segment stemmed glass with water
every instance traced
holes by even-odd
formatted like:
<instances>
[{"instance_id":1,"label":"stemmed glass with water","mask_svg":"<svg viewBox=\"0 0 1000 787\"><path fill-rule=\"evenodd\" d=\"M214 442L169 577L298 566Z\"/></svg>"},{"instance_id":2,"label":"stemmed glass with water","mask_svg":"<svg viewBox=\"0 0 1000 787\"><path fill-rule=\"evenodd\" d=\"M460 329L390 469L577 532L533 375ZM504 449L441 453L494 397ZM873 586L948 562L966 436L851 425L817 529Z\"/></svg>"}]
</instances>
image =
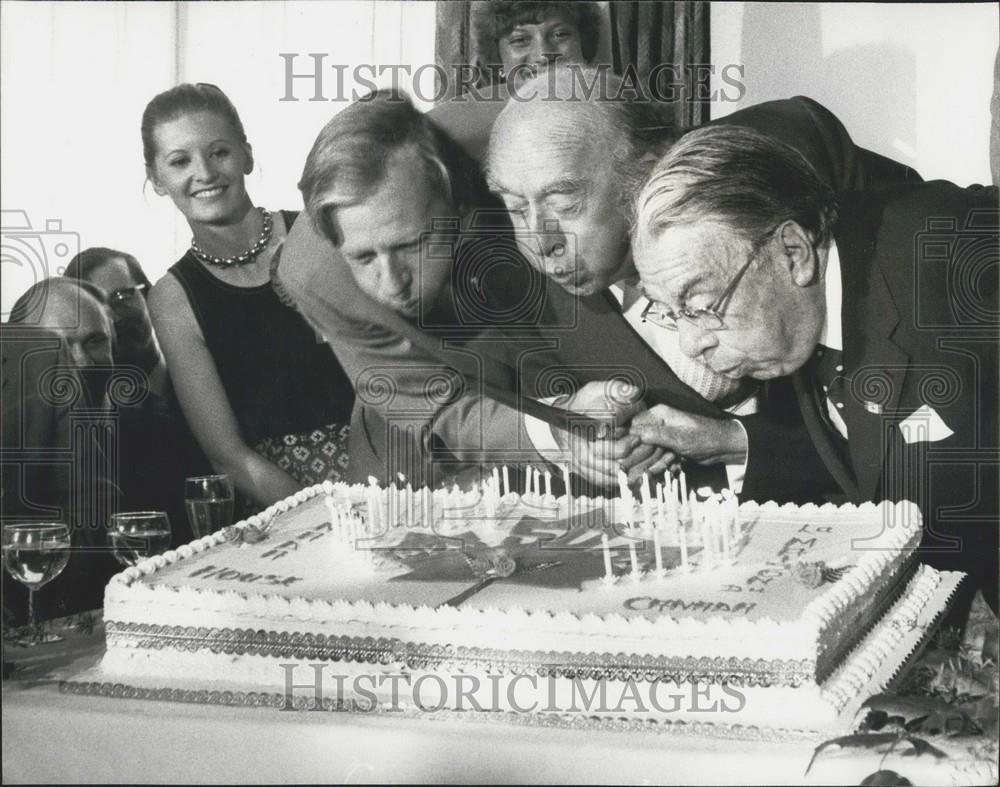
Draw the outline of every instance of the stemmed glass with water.
<instances>
[{"instance_id":1,"label":"stemmed glass with water","mask_svg":"<svg viewBox=\"0 0 1000 787\"><path fill-rule=\"evenodd\" d=\"M108 536L116 559L125 566L133 566L145 559L163 553L169 549L171 540L171 527L167 513L160 511L147 511L145 512L127 512L112 514L109 520Z\"/></svg>"},{"instance_id":2,"label":"stemmed glass with water","mask_svg":"<svg viewBox=\"0 0 1000 787\"><path fill-rule=\"evenodd\" d=\"M68 563L71 545L70 527L63 523L18 523L3 525L2 548L4 566L12 577L26 586L28 590L28 615L31 634L21 644L36 644L42 640L38 627L34 602L36 591L61 573ZM47 640L62 639L56 635Z\"/></svg>"},{"instance_id":3,"label":"stemmed glass with water","mask_svg":"<svg viewBox=\"0 0 1000 787\"><path fill-rule=\"evenodd\" d=\"M234 505L234 488L228 475L209 475L188 478L185 482L185 505L193 536L199 538L206 536L232 524Z\"/></svg>"}]
</instances>

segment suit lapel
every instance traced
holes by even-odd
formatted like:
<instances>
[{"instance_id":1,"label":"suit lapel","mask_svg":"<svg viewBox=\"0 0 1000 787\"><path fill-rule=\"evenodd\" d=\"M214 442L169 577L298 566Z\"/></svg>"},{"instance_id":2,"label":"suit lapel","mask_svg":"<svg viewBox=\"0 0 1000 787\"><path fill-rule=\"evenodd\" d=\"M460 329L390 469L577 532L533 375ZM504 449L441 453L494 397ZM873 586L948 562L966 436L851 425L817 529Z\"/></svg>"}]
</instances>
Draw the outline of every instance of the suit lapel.
<instances>
[{"instance_id":1,"label":"suit lapel","mask_svg":"<svg viewBox=\"0 0 1000 787\"><path fill-rule=\"evenodd\" d=\"M910 356L893 341L893 335L899 323L899 312L880 265L877 232L882 217L881 205L872 205L870 200L857 195L854 199L843 199L841 211L841 228L837 240L841 261L844 297L843 306L844 365L847 382L843 415L848 428L851 461L862 499L874 500L890 453L895 443L893 431Z\"/></svg>"}]
</instances>

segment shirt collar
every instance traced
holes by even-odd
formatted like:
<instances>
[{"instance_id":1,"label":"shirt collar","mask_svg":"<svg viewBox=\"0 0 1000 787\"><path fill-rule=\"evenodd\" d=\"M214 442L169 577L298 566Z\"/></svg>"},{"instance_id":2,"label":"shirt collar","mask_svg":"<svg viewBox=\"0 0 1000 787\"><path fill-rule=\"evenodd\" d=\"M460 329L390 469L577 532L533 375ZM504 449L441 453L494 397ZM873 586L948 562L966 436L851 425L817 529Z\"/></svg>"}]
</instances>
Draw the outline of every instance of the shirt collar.
<instances>
[{"instance_id":1,"label":"shirt collar","mask_svg":"<svg viewBox=\"0 0 1000 787\"><path fill-rule=\"evenodd\" d=\"M825 302L825 320L819 343L833 350L843 351L842 314L842 288L841 269L838 249L835 241L831 240L828 252L824 280Z\"/></svg>"}]
</instances>

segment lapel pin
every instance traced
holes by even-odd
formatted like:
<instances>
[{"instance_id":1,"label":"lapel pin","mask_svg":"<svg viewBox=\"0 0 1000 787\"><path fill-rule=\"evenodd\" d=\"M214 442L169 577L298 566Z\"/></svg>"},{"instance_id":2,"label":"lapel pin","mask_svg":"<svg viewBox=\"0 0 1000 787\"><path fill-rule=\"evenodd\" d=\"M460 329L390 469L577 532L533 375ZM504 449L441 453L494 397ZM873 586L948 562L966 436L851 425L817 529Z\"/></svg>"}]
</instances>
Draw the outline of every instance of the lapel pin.
<instances>
[{"instance_id":1,"label":"lapel pin","mask_svg":"<svg viewBox=\"0 0 1000 787\"><path fill-rule=\"evenodd\" d=\"M881 415L883 412L883 405L877 402L869 401L865 400L863 403L864 409L869 412L876 415Z\"/></svg>"}]
</instances>

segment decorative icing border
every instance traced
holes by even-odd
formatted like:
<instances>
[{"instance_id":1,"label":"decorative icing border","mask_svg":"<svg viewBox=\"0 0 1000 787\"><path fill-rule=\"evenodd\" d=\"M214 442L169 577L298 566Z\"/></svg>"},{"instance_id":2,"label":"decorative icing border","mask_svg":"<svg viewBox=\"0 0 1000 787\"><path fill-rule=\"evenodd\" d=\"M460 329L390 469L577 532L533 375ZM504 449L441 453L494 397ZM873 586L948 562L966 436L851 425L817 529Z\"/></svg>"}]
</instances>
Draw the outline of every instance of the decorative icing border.
<instances>
[{"instance_id":1,"label":"decorative icing border","mask_svg":"<svg viewBox=\"0 0 1000 787\"><path fill-rule=\"evenodd\" d=\"M942 616L964 575L957 572L939 572L925 565L920 565L902 596L872 631L821 687L822 697L839 712L858 697L864 687L869 686L874 678L885 671L893 653L915 632L920 633L902 660L879 682L878 689L883 689L912 655L921 643L926 632L932 628ZM926 614L932 599L946 580L951 585L938 610L934 610L929 620L921 620L921 616Z\"/></svg>"},{"instance_id":2,"label":"decorative icing border","mask_svg":"<svg viewBox=\"0 0 1000 787\"><path fill-rule=\"evenodd\" d=\"M731 657L687 657L647 656L591 652L510 650L405 642L399 639L342 636L243 629L167 626L106 621L108 644L129 649L152 650L170 649L191 652L208 650L216 654L388 665L401 664L412 670L440 669L448 667L472 667L494 672L571 678L621 680L723 683L744 687L786 686L795 688L812 682L815 668L810 660L772 660Z\"/></svg>"},{"instance_id":3,"label":"decorative icing border","mask_svg":"<svg viewBox=\"0 0 1000 787\"><path fill-rule=\"evenodd\" d=\"M834 704L841 717L851 701L859 706L870 693L884 689L917 653L943 615L963 576L954 572L940 573L922 565L903 595L844 664L841 671L821 688L824 699ZM456 713L446 710L435 712L392 710L393 717L406 716L431 720L507 723L537 727L708 737L730 739L776 741L829 738L830 730L807 730L695 721L541 713L522 714L513 712L481 713ZM285 694L248 691L138 687L123 682L72 680L60 682L60 692L70 694L231 706L281 708L287 703ZM372 713L360 709L353 702L326 697L322 702L323 711ZM315 698L300 696L292 697L292 708L300 710L315 708Z\"/></svg>"},{"instance_id":4,"label":"decorative icing border","mask_svg":"<svg viewBox=\"0 0 1000 787\"><path fill-rule=\"evenodd\" d=\"M749 725L661 719L640 719L628 717L546 713L520 713L513 711L456 712L452 711L426 711L408 708L361 710L352 702L323 697L320 708L325 712L366 714L385 713L395 718L421 719L433 722L455 722L510 724L533 727L571 729L632 734L636 733L717 738L754 741L822 740L829 732L787 728L777 728ZM287 700L284 694L263 692L195 689L145 688L125 684L95 681L62 681L59 687L60 693L123 699L151 700L236 707L285 708ZM317 712L316 698L298 695L292 698L293 710Z\"/></svg>"},{"instance_id":5,"label":"decorative icing border","mask_svg":"<svg viewBox=\"0 0 1000 787\"><path fill-rule=\"evenodd\" d=\"M735 640L751 634L816 644L827 627L836 622L838 613L860 600L903 551L918 546L922 531L921 516L916 504L904 501L893 503L803 505L745 502L739 508L748 515L783 515L798 518L816 514L842 513L848 516L864 516L882 510L882 522L903 522L886 537L884 532L872 537L879 547L868 550L847 573L822 594L807 605L798 620L781 623L765 618L751 622L744 620L674 618L665 614L653 622L643 616L629 618L616 613L600 616L592 613L550 612L543 610L434 607L361 601L289 599L279 595L263 593L247 595L234 591L213 591L169 586L143 587L144 591L165 602L167 593L191 593L204 600L200 607L216 609L208 600L222 601L232 616L254 618L271 615L311 622L327 623L341 619L357 622L409 628L431 625L440 628L469 624L515 628L536 616L543 618L547 631L572 634L632 637L642 639L654 636L679 640L689 637L702 637L713 630L724 631ZM131 589L122 598L123 602L134 599L134 584L179 561L228 541L220 531L144 561L113 577L105 590L105 619L114 620L119 593ZM320 494L329 493L355 501L364 500L367 486L340 484L310 486L233 526L238 529L266 527L278 516ZM591 502L609 502L596 497ZM807 654L815 664L815 653Z\"/></svg>"}]
</instances>

